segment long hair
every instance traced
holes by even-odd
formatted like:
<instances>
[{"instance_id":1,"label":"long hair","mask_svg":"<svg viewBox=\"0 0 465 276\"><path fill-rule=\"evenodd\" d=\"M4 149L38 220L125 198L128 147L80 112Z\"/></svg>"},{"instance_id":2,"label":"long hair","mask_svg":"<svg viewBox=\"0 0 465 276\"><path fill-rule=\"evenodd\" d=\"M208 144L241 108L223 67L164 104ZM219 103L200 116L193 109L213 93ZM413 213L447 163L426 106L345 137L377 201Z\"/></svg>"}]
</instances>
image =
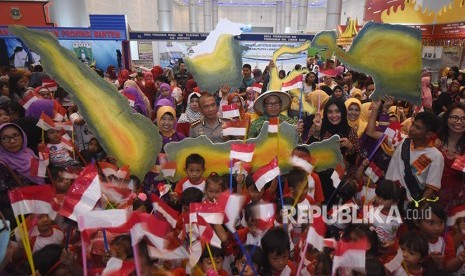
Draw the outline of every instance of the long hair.
<instances>
[{"instance_id":1,"label":"long hair","mask_svg":"<svg viewBox=\"0 0 465 276\"><path fill-rule=\"evenodd\" d=\"M326 104L324 108L324 112L323 116L321 129L320 134L320 138L323 139L326 132L330 132L331 136L337 134L341 137L348 137L349 133L351 129L348 123L347 116L347 111L343 100L335 98L330 98ZM338 125L333 125L328 118L328 111L329 107L334 104L337 106L341 114L341 121Z\"/></svg>"},{"instance_id":2,"label":"long hair","mask_svg":"<svg viewBox=\"0 0 465 276\"><path fill-rule=\"evenodd\" d=\"M442 145L446 146L448 141L449 135L449 130L447 122L452 111L457 108L463 110L465 113L465 105L461 103L454 103L444 114L442 118L442 122L439 131L437 132L437 136L441 141ZM455 148L460 155L464 154L465 152L465 136L463 133L462 136L458 142Z\"/></svg>"}]
</instances>

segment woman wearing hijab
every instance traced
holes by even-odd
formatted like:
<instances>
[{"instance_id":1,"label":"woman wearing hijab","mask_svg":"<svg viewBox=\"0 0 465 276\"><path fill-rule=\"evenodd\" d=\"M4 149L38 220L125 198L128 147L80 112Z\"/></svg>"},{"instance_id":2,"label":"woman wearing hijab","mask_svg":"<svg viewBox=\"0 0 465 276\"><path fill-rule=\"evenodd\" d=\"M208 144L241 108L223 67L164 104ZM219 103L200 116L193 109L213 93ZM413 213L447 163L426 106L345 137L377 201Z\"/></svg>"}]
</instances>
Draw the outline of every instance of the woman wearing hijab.
<instances>
[{"instance_id":1,"label":"woman wearing hijab","mask_svg":"<svg viewBox=\"0 0 465 276\"><path fill-rule=\"evenodd\" d=\"M362 103L361 108L360 117L361 121L366 122L370 121L369 120L372 109L372 102L365 102L367 103Z\"/></svg>"},{"instance_id":2,"label":"woman wearing hijab","mask_svg":"<svg viewBox=\"0 0 465 276\"><path fill-rule=\"evenodd\" d=\"M188 98L191 93L192 93L194 88L197 87L197 83L192 79L188 79L186 82L183 94L183 100L184 100L183 104L186 108L188 103Z\"/></svg>"},{"instance_id":3,"label":"woman wearing hijab","mask_svg":"<svg viewBox=\"0 0 465 276\"><path fill-rule=\"evenodd\" d=\"M425 76L421 78L422 92L422 106L426 108L432 108L432 101L431 84L431 80L429 76Z\"/></svg>"},{"instance_id":4,"label":"woman wearing hijab","mask_svg":"<svg viewBox=\"0 0 465 276\"><path fill-rule=\"evenodd\" d=\"M104 75L106 80L107 80L112 83L116 83L115 82L118 78L116 74L116 70L115 66L111 65L109 65Z\"/></svg>"},{"instance_id":5,"label":"woman wearing hijab","mask_svg":"<svg viewBox=\"0 0 465 276\"><path fill-rule=\"evenodd\" d=\"M175 101L173 97L171 95L171 89L170 85L166 83L162 83L159 87L159 96L157 100L155 101L155 105L157 105L159 100L163 99L167 99L171 102L171 106L175 107Z\"/></svg>"},{"instance_id":6,"label":"woman wearing hijab","mask_svg":"<svg viewBox=\"0 0 465 276\"><path fill-rule=\"evenodd\" d=\"M160 106L157 111L156 121L160 134L162 137L162 148L161 152L164 153L164 147L167 143L172 142L177 142L183 140L186 136L181 133L176 131L176 113L172 106Z\"/></svg>"},{"instance_id":7,"label":"woman wearing hijab","mask_svg":"<svg viewBox=\"0 0 465 276\"><path fill-rule=\"evenodd\" d=\"M186 112L182 114L181 115L178 121L177 127L177 131L178 131L183 134L187 137L189 134L190 127L192 123L199 120L203 118L203 114L200 112L199 99L201 95L196 92L194 92L189 95L188 100L188 104L186 108Z\"/></svg>"},{"instance_id":8,"label":"woman wearing hijab","mask_svg":"<svg viewBox=\"0 0 465 276\"><path fill-rule=\"evenodd\" d=\"M149 117L152 113L152 108L149 100L140 89L135 81L131 80L127 80L124 85L124 89L130 87L135 88L138 94L142 100L144 104L147 116Z\"/></svg>"},{"instance_id":9,"label":"woman wearing hijab","mask_svg":"<svg viewBox=\"0 0 465 276\"><path fill-rule=\"evenodd\" d=\"M309 142L321 141L325 139L328 139L334 135L339 135L340 139L339 141L344 160L346 167L346 176L349 178L355 179L356 169L356 162L357 156L360 150L358 137L354 129L351 128L348 122L346 108L343 101L339 99L329 99L324 108L323 117L320 124L317 120L312 126L315 130L314 134L310 137ZM330 182L331 176L333 169L328 170L320 173L320 176L322 183ZM329 199L334 191L333 185L324 185L324 198Z\"/></svg>"},{"instance_id":10,"label":"woman wearing hijab","mask_svg":"<svg viewBox=\"0 0 465 276\"><path fill-rule=\"evenodd\" d=\"M362 121L361 118L361 111L362 105L360 101L358 99L354 98L350 98L345 101L345 105L347 109L347 117L349 125L352 128L356 131L358 138L361 138L365 131L367 126L367 122Z\"/></svg>"},{"instance_id":11,"label":"woman wearing hijab","mask_svg":"<svg viewBox=\"0 0 465 276\"><path fill-rule=\"evenodd\" d=\"M28 117L32 117L38 119L40 119L41 114L43 113L53 119L55 115L54 106L54 100L44 99L40 99L34 102L27 108L25 116Z\"/></svg>"},{"instance_id":12,"label":"woman wearing hijab","mask_svg":"<svg viewBox=\"0 0 465 276\"><path fill-rule=\"evenodd\" d=\"M7 194L9 190L16 187L27 186L35 184L44 184L44 178L31 175L31 158L38 158L31 149L27 148L27 138L23 130L18 125L11 123L7 123L0 126L0 210L7 218L11 222L15 221Z\"/></svg>"},{"instance_id":13,"label":"woman wearing hijab","mask_svg":"<svg viewBox=\"0 0 465 276\"><path fill-rule=\"evenodd\" d=\"M130 73L127 69L123 69L118 73L118 77L115 83L118 89L122 89L126 81L129 80L130 74Z\"/></svg>"},{"instance_id":14,"label":"woman wearing hijab","mask_svg":"<svg viewBox=\"0 0 465 276\"><path fill-rule=\"evenodd\" d=\"M132 87L126 87L124 90L123 94L128 98L133 98L134 100L134 106L133 108L136 112L148 117L147 109L146 108L144 102L142 98L138 92L136 88Z\"/></svg>"}]
</instances>

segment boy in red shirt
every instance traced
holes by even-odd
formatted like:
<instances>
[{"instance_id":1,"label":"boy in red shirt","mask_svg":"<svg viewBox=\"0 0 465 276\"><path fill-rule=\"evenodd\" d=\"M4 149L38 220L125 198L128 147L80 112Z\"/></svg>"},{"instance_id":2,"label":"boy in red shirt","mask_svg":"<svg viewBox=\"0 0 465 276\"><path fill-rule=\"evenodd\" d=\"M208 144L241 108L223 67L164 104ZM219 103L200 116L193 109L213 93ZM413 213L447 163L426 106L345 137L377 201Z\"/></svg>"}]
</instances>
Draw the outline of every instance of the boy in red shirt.
<instances>
[{"instance_id":1,"label":"boy in red shirt","mask_svg":"<svg viewBox=\"0 0 465 276\"><path fill-rule=\"evenodd\" d=\"M170 192L170 198L172 202L178 202L181 196L182 192L188 188L193 187L199 189L203 194L205 191L205 180L202 176L205 170L205 161L203 157L198 154L191 154L186 158L185 171L187 176L179 181L176 185L174 192Z\"/></svg>"}]
</instances>

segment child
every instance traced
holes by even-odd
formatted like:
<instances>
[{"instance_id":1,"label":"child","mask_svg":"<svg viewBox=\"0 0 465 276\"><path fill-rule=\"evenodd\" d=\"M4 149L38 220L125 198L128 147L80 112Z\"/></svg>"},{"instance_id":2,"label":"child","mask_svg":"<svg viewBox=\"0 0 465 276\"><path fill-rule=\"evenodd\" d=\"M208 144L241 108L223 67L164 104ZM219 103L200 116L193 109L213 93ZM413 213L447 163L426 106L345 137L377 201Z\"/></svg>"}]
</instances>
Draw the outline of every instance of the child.
<instances>
[{"instance_id":1,"label":"child","mask_svg":"<svg viewBox=\"0 0 465 276\"><path fill-rule=\"evenodd\" d=\"M217 200L221 193L226 190L226 186L224 182L222 177L215 172L212 172L208 178L207 178L205 186L205 198L204 202L211 203L216 203Z\"/></svg>"},{"instance_id":2,"label":"child","mask_svg":"<svg viewBox=\"0 0 465 276\"><path fill-rule=\"evenodd\" d=\"M295 275L296 271L293 263L289 260L290 246L290 242L289 237L287 233L283 228L279 227L274 228L269 230L264 236L261 241L263 251L264 255L264 264L263 275Z\"/></svg>"},{"instance_id":3,"label":"child","mask_svg":"<svg viewBox=\"0 0 465 276\"><path fill-rule=\"evenodd\" d=\"M51 182L55 189L57 194L59 194L64 195L68 190L74 180L67 175L70 173L67 173L67 168L63 167L50 166L50 171L52 180Z\"/></svg>"},{"instance_id":4,"label":"child","mask_svg":"<svg viewBox=\"0 0 465 276\"><path fill-rule=\"evenodd\" d=\"M52 220L48 214L35 214L26 220L26 222L30 219L31 223L34 224L36 223L36 227L33 228L30 234L30 242L33 253L38 251L46 246L50 244L63 244L64 239L64 235L62 231L58 227L54 225ZM21 238L18 230L15 230L19 233L16 233L17 241L20 242Z\"/></svg>"},{"instance_id":5,"label":"child","mask_svg":"<svg viewBox=\"0 0 465 276\"><path fill-rule=\"evenodd\" d=\"M234 275L238 275L251 276L255 275L252 269L248 263L245 255L240 251L235 257L234 262L232 265L232 271ZM261 248L253 245L245 245L245 250L250 257L254 267L255 271L260 275L263 267L263 252Z\"/></svg>"},{"instance_id":6,"label":"child","mask_svg":"<svg viewBox=\"0 0 465 276\"><path fill-rule=\"evenodd\" d=\"M189 212L191 203L200 203L202 200L203 192L198 189L194 187L190 187L183 191L180 201L182 205L182 212L178 219L175 230L175 236L179 237L183 241L188 245L189 243L188 238L189 240Z\"/></svg>"},{"instance_id":7,"label":"child","mask_svg":"<svg viewBox=\"0 0 465 276\"><path fill-rule=\"evenodd\" d=\"M245 179L245 182L248 193L248 196L245 202L248 203L257 203L263 201L263 197L265 190L269 189L270 183L268 183L259 191L254 182L252 175L247 175Z\"/></svg>"},{"instance_id":8,"label":"child","mask_svg":"<svg viewBox=\"0 0 465 276\"><path fill-rule=\"evenodd\" d=\"M447 219L447 215L444 208L439 203L425 200L419 202L418 213L425 216L415 221L414 222L421 232L425 235L428 242L429 250L429 257L438 267L442 267L449 273L457 271L465 262L465 251L463 251L456 257L454 243L451 237L443 235L445 228L445 223ZM430 212L430 216L425 215Z\"/></svg>"},{"instance_id":9,"label":"child","mask_svg":"<svg viewBox=\"0 0 465 276\"><path fill-rule=\"evenodd\" d=\"M80 153L83 158L87 163L91 163L92 161L93 160L97 162L104 161L107 159L107 154L103 149L98 140L94 137L89 140L88 147L80 152Z\"/></svg>"},{"instance_id":10,"label":"child","mask_svg":"<svg viewBox=\"0 0 465 276\"><path fill-rule=\"evenodd\" d=\"M40 273L40 275L69 275L74 276L83 275L83 271L82 267L78 264L78 257L75 253L70 250L64 251L62 245L56 244L51 244L44 247L33 254L33 259L37 269Z\"/></svg>"},{"instance_id":11,"label":"child","mask_svg":"<svg viewBox=\"0 0 465 276\"><path fill-rule=\"evenodd\" d=\"M179 198L180 198L183 191L190 187L193 187L200 190L203 193L205 190L205 181L202 176L205 169L205 161L203 157L197 154L191 154L186 158L185 171L187 176L179 181L176 185L174 192L170 192L170 199L174 202L178 202Z\"/></svg>"},{"instance_id":12,"label":"child","mask_svg":"<svg viewBox=\"0 0 465 276\"><path fill-rule=\"evenodd\" d=\"M123 234L116 237L111 241L110 246L110 252L113 258L114 257L124 261L129 259L133 259L133 254L131 241L131 237L127 234Z\"/></svg>"},{"instance_id":13,"label":"child","mask_svg":"<svg viewBox=\"0 0 465 276\"><path fill-rule=\"evenodd\" d=\"M245 213L244 218L247 226L237 231L240 240L242 244L247 245L256 245L260 246L260 242L263 235L263 230L259 229L255 212L254 208L259 206L259 203L249 203L245 208Z\"/></svg>"},{"instance_id":14,"label":"child","mask_svg":"<svg viewBox=\"0 0 465 276\"><path fill-rule=\"evenodd\" d=\"M402 266L397 269L394 273L394 275L411 275L418 276L423 275L423 270L422 263L428 255L428 243L425 238L422 234L415 231L410 231L401 237L400 242L400 247L403 253L403 257Z\"/></svg>"},{"instance_id":15,"label":"child","mask_svg":"<svg viewBox=\"0 0 465 276\"><path fill-rule=\"evenodd\" d=\"M64 166L73 165L76 163L72 156L72 152L64 146L61 140L62 136L60 130L50 129L46 131L47 141L49 142L45 145L50 149L50 154L49 156L51 165L60 166Z\"/></svg>"},{"instance_id":16,"label":"child","mask_svg":"<svg viewBox=\"0 0 465 276\"><path fill-rule=\"evenodd\" d=\"M205 245L205 247L197 264L197 267L192 274L192 276L211 275L215 275L226 276L229 274L221 268L223 267L224 255L222 249L212 246L210 246L210 253ZM212 259L213 258L215 264L212 263ZM211 259L210 254L211 253L212 258Z\"/></svg>"}]
</instances>

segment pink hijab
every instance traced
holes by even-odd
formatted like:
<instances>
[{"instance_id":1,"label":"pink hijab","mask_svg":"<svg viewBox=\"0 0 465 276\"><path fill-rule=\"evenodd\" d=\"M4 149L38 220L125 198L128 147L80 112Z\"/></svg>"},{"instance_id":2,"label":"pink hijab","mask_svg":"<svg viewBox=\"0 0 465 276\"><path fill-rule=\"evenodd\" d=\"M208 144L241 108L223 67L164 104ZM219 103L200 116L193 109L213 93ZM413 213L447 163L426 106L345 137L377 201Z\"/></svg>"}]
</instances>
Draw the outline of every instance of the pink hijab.
<instances>
[{"instance_id":1,"label":"pink hijab","mask_svg":"<svg viewBox=\"0 0 465 276\"><path fill-rule=\"evenodd\" d=\"M424 107L431 108L432 106L432 99L431 86L430 88L431 83L429 75L424 77L423 76L421 80L422 94L422 106Z\"/></svg>"}]
</instances>

